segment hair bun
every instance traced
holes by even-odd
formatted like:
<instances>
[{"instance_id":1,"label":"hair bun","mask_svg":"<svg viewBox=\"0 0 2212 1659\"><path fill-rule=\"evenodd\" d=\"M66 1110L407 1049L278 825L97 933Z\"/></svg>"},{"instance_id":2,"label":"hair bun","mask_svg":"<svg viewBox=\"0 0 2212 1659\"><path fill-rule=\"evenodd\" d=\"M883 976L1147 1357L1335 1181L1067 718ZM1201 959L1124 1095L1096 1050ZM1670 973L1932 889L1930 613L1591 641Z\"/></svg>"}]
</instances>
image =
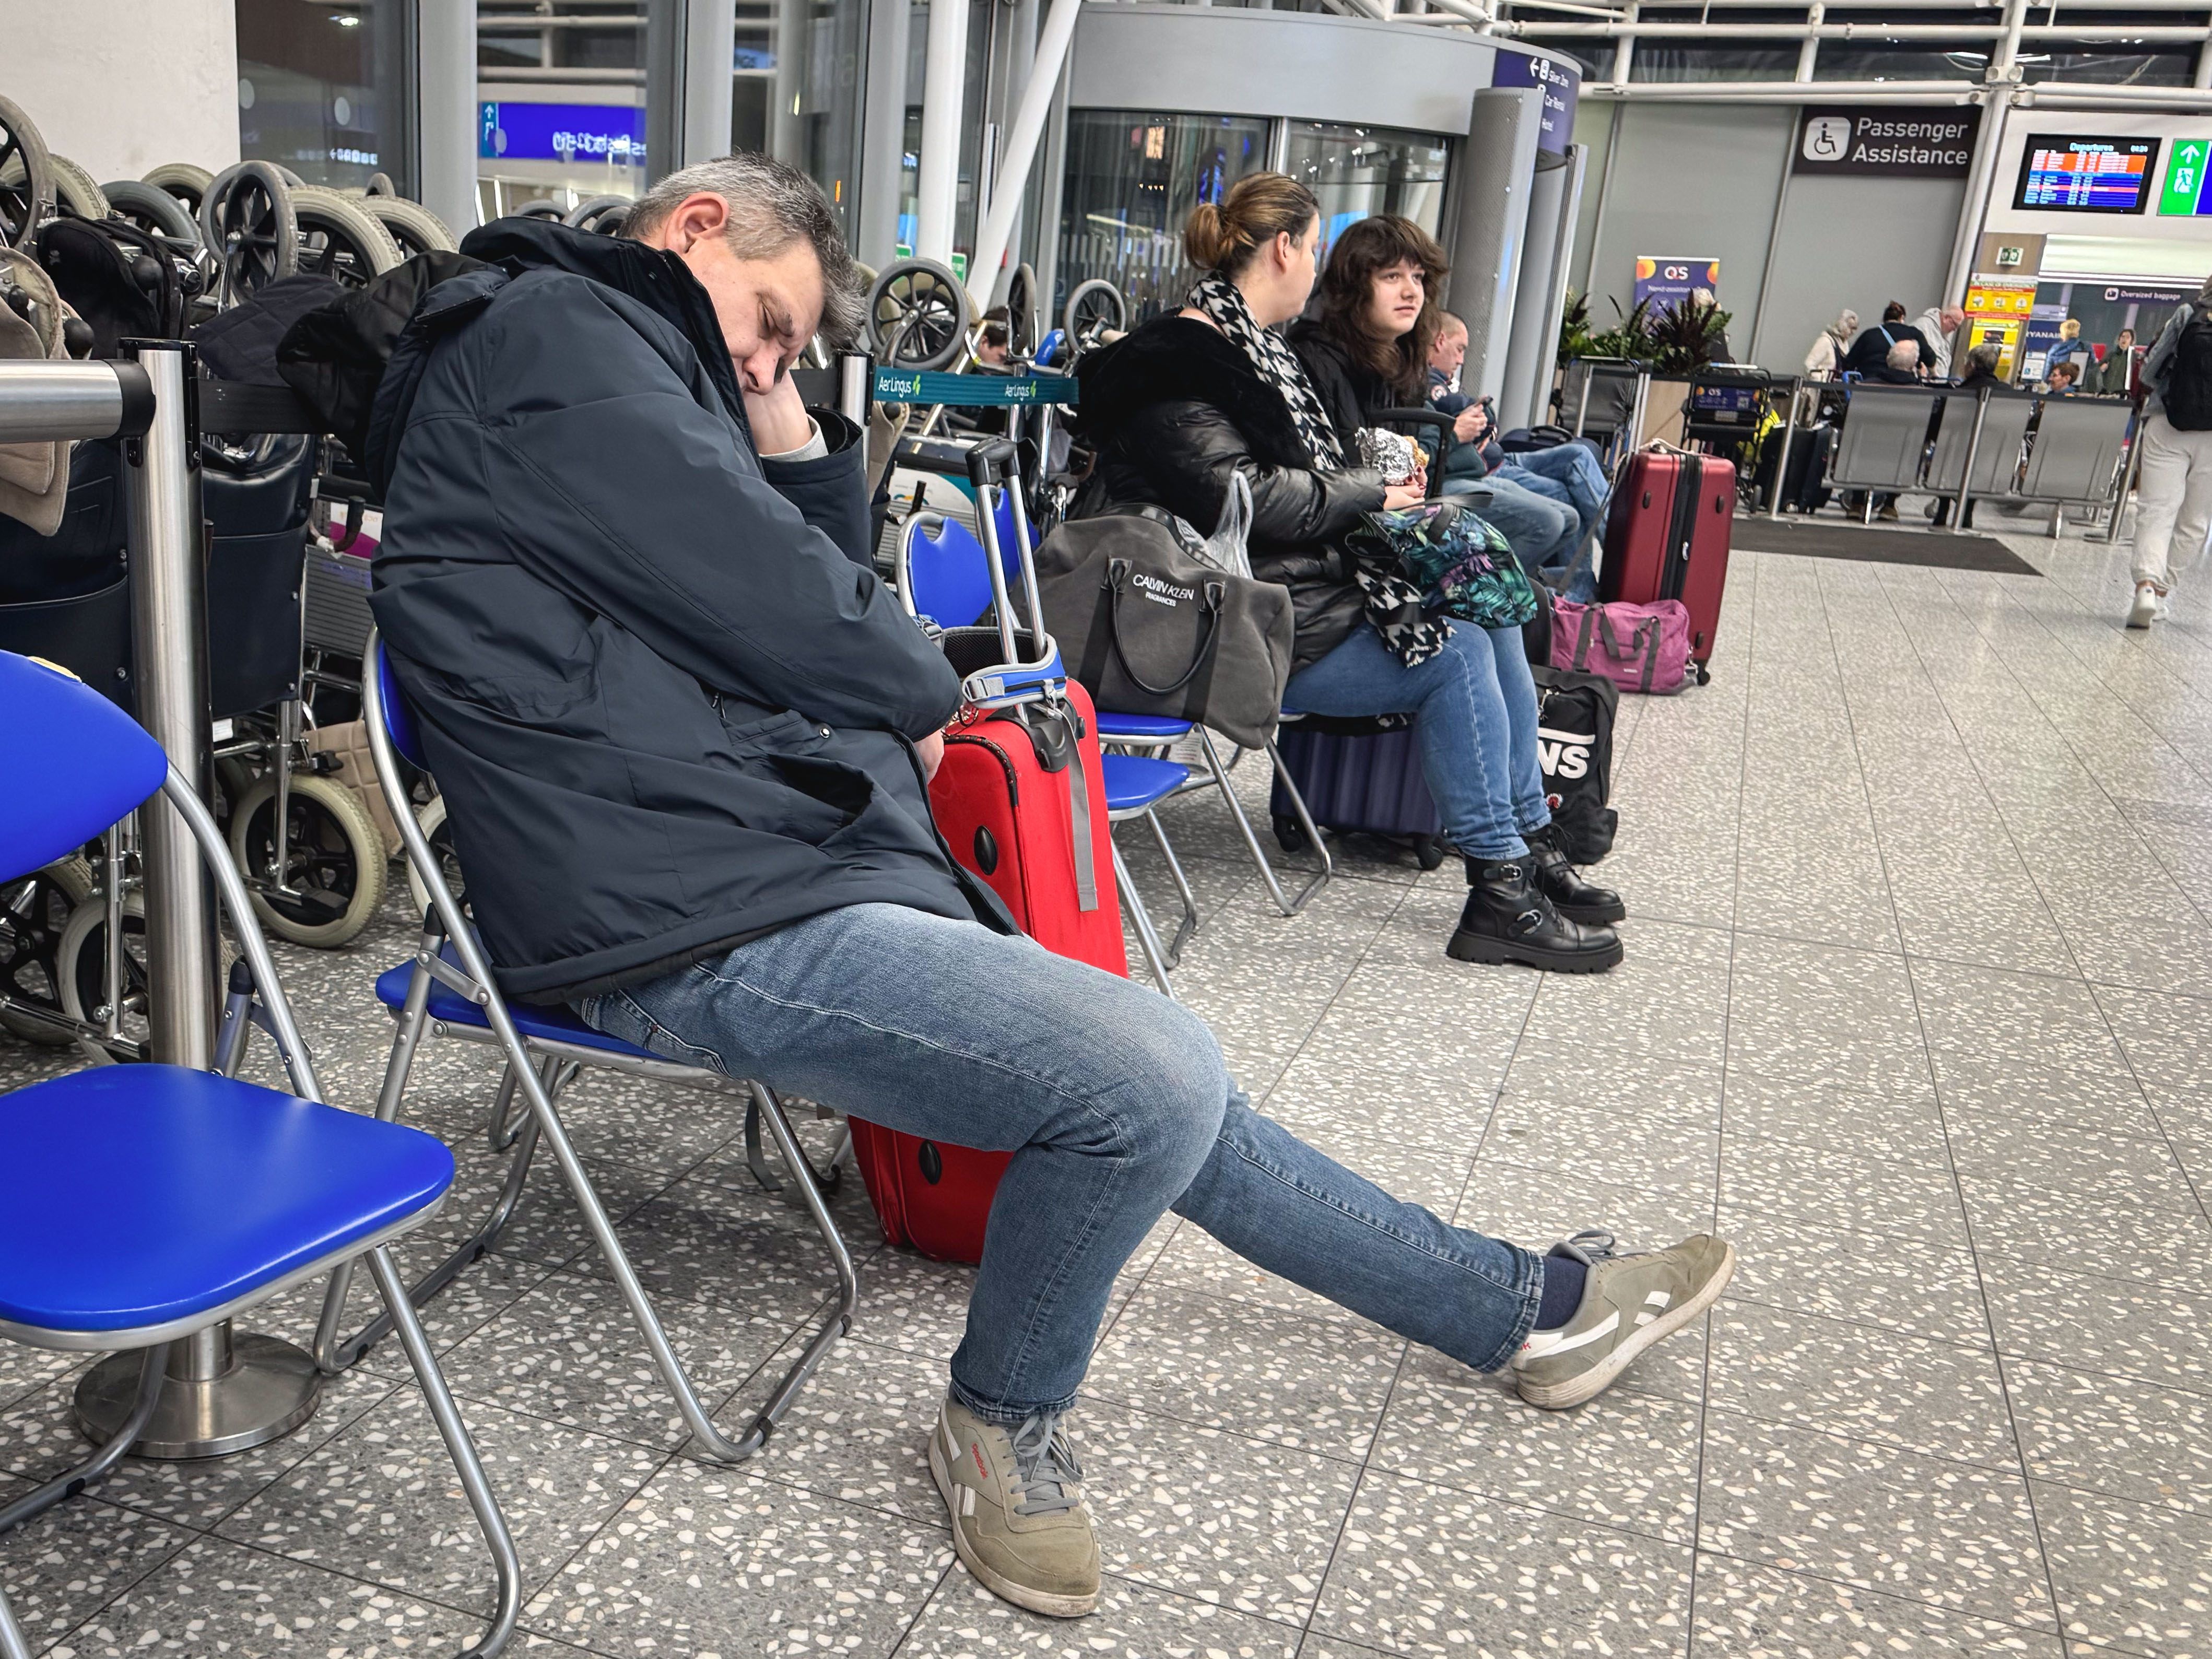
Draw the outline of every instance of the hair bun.
<instances>
[{"instance_id":1,"label":"hair bun","mask_svg":"<svg viewBox=\"0 0 2212 1659\"><path fill-rule=\"evenodd\" d=\"M1218 207L1213 203L1200 203L1190 211L1184 228L1183 242L1186 257L1194 266L1205 270L1218 270L1228 263L1234 250L1234 239L1224 223Z\"/></svg>"}]
</instances>

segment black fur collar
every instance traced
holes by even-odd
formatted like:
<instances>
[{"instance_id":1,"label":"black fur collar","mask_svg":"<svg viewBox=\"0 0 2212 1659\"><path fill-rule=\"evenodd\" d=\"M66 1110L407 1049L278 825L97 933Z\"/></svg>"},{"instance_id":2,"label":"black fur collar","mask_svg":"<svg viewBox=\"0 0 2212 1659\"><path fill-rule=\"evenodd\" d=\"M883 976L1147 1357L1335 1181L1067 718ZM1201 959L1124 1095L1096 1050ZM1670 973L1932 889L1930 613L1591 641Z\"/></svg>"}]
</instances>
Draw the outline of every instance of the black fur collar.
<instances>
[{"instance_id":1,"label":"black fur collar","mask_svg":"<svg viewBox=\"0 0 2212 1659\"><path fill-rule=\"evenodd\" d=\"M1170 314L1146 323L1121 340L1086 356L1076 369L1081 386L1080 429L1094 444L1109 444L1134 413L1162 401L1198 401L1218 409L1240 429L1257 461L1274 466L1310 466L1311 462L1279 392L1261 377L1243 353L1210 324Z\"/></svg>"}]
</instances>

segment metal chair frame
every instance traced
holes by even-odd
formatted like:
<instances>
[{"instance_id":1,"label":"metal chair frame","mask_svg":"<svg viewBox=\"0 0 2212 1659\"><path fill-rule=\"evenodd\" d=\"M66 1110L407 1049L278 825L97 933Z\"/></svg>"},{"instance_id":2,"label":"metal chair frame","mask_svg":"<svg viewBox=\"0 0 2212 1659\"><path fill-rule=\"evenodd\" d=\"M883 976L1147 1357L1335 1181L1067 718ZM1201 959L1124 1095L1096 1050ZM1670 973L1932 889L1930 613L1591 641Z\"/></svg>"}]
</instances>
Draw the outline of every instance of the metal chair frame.
<instances>
[{"instance_id":1,"label":"metal chair frame","mask_svg":"<svg viewBox=\"0 0 2212 1659\"><path fill-rule=\"evenodd\" d=\"M1871 523L1874 494L1897 494L1917 488L1926 456L1929 430L1940 392L1914 387L1860 385L1851 387L1850 401L1828 482L1832 489L1865 492L1864 519Z\"/></svg>"},{"instance_id":2,"label":"metal chair frame","mask_svg":"<svg viewBox=\"0 0 2212 1659\"><path fill-rule=\"evenodd\" d=\"M489 1130L493 1146L513 1146L514 1156L504 1186L482 1227L409 1292L413 1306L423 1305L489 1248L514 1212L538 1144L548 1147L690 1432L707 1456L722 1462L742 1462L765 1445L793 1401L837 1340L851 1330L859 1297L856 1271L823 1196L823 1181L812 1170L775 1093L755 1079L738 1080L650 1056L520 1034L494 982L489 962L400 790L393 742L384 714L386 661L374 635L364 664L365 720L381 787L400 829L406 855L433 900L397 1026L376 1115L390 1121L397 1113L422 1033L494 1045L508 1062ZM746 1097L763 1116L787 1167L806 1176L796 1182L801 1200L831 1257L840 1286L836 1301L741 1435L732 1439L715 1426L663 1327L563 1125L555 1103L559 1091L586 1066ZM338 1338L349 1280L350 1263L332 1276L316 1339L316 1361L326 1370L343 1370L381 1337L374 1323L343 1343ZM484 1011L488 1030L429 1018L427 1005L434 981L444 984ZM527 1117L511 1134L507 1115L518 1091L527 1104Z\"/></svg>"},{"instance_id":3,"label":"metal chair frame","mask_svg":"<svg viewBox=\"0 0 2212 1659\"><path fill-rule=\"evenodd\" d=\"M0 1320L0 1334L36 1346L70 1352L145 1351L134 1408L118 1433L83 1462L0 1510L0 1533L22 1524L106 1475L143 1434L161 1400L169 1350L306 1279L367 1260L495 1566L496 1607L488 1632L460 1659L493 1659L511 1639L520 1610L520 1559L478 1453L459 1414L391 1253L390 1245L438 1212L442 1198L345 1250L342 1267L327 1255L210 1310L183 1318L131 1329L86 1331L46 1329ZM324 1095L241 878L208 808L172 763L161 791L183 819L210 872L244 957L232 972L232 994L217 1040L217 1071L234 1079L253 1024L270 1034L295 1096L324 1104ZM0 1598L0 1659L28 1659L29 1650L3 1598Z\"/></svg>"}]
</instances>

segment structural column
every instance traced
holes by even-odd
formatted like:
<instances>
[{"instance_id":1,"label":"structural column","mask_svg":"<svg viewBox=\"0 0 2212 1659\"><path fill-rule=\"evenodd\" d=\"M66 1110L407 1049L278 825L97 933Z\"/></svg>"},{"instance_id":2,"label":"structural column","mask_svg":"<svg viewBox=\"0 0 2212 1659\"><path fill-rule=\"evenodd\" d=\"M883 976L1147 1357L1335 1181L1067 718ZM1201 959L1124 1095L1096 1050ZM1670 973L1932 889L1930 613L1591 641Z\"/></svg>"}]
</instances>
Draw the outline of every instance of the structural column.
<instances>
[{"instance_id":1,"label":"structural column","mask_svg":"<svg viewBox=\"0 0 2212 1659\"><path fill-rule=\"evenodd\" d=\"M915 250L918 256L951 263L957 208L957 171L964 106L964 78L969 0L928 0L928 9Z\"/></svg>"}]
</instances>

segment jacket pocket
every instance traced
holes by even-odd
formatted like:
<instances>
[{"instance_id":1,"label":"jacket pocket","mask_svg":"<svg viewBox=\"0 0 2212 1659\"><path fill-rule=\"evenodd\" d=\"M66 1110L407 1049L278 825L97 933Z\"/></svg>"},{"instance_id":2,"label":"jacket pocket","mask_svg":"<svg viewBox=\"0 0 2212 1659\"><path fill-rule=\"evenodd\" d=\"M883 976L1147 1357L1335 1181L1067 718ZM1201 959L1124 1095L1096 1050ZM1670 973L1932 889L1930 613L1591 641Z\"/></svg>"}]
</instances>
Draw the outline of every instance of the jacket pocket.
<instances>
[{"instance_id":1,"label":"jacket pocket","mask_svg":"<svg viewBox=\"0 0 2212 1659\"><path fill-rule=\"evenodd\" d=\"M753 707L717 698L717 711L735 756L744 761L770 755L805 755L820 749L831 735L830 729L792 709L763 714Z\"/></svg>"}]
</instances>

